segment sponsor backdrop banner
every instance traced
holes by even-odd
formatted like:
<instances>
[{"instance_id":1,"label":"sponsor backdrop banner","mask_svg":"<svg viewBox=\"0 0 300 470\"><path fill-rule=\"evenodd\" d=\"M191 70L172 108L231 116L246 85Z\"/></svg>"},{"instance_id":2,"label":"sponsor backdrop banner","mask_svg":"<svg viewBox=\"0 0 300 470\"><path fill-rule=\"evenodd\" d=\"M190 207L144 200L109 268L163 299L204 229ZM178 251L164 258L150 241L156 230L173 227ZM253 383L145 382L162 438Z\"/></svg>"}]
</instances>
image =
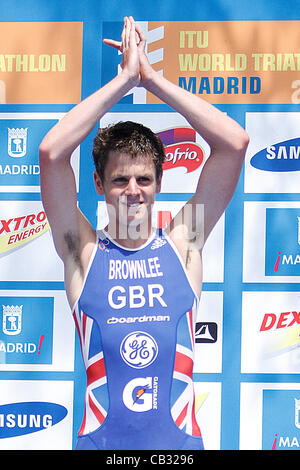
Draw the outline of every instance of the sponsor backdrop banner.
<instances>
[{"instance_id":1,"label":"sponsor backdrop banner","mask_svg":"<svg viewBox=\"0 0 300 470\"><path fill-rule=\"evenodd\" d=\"M73 449L83 416L83 404L86 380L71 312L64 292L62 264L54 250L50 228L41 202L39 180L38 146L44 135L74 105L119 73L120 56L117 51L102 44L103 37L119 39L124 15L134 15L147 38L147 53L152 66L171 81L214 104L241 124L250 135L250 143L237 189L229 206L210 236L204 250L204 287L195 329L196 355L194 372L197 416L206 449L300 450L300 133L300 35L300 6L298 1L248 1L238 3L233 0L179 2L175 0L143 2L90 0L69 2L25 0L0 0L1 25L0 32L0 449ZM136 88L121 100L98 124L102 126L122 120L135 120L152 128L161 138L166 148L166 159L162 190L154 207L154 223L161 228L170 221L192 195L210 150L209 146L178 114L144 90ZM97 198L92 179L93 165L91 155L93 134L73 153L72 162L76 178L79 205L96 229L103 227L107 219L105 201Z\"/></svg>"}]
</instances>

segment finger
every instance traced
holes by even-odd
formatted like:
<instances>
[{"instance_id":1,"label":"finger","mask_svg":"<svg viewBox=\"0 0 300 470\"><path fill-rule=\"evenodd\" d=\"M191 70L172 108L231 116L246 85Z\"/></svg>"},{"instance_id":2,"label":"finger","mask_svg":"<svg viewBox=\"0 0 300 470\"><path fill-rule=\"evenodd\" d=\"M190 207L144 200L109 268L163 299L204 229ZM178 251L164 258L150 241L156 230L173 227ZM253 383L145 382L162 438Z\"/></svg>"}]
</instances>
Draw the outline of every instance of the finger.
<instances>
[{"instance_id":1,"label":"finger","mask_svg":"<svg viewBox=\"0 0 300 470\"><path fill-rule=\"evenodd\" d=\"M117 41L110 39L103 39L103 43L114 48L118 50L122 50L122 43L121 41Z\"/></svg>"},{"instance_id":2,"label":"finger","mask_svg":"<svg viewBox=\"0 0 300 470\"><path fill-rule=\"evenodd\" d=\"M128 44L128 18L126 17L124 17L124 24L122 33L121 37L123 49L127 48Z\"/></svg>"},{"instance_id":3,"label":"finger","mask_svg":"<svg viewBox=\"0 0 300 470\"><path fill-rule=\"evenodd\" d=\"M132 27L131 22L128 17L127 19L126 17L126 28L125 33L126 31L125 38L125 44L128 49L130 45L130 40L132 31Z\"/></svg>"},{"instance_id":4,"label":"finger","mask_svg":"<svg viewBox=\"0 0 300 470\"><path fill-rule=\"evenodd\" d=\"M139 27L137 23L135 23L135 27L136 31L138 34L140 38L140 40L146 41L146 37L143 32L143 30Z\"/></svg>"},{"instance_id":5,"label":"finger","mask_svg":"<svg viewBox=\"0 0 300 470\"><path fill-rule=\"evenodd\" d=\"M129 20L130 25L129 42L130 44L134 44L135 45L137 43L136 38L135 23L132 17L130 17Z\"/></svg>"},{"instance_id":6,"label":"finger","mask_svg":"<svg viewBox=\"0 0 300 470\"><path fill-rule=\"evenodd\" d=\"M124 23L121 35L121 41L124 46L125 34L125 17L124 19Z\"/></svg>"},{"instance_id":7,"label":"finger","mask_svg":"<svg viewBox=\"0 0 300 470\"><path fill-rule=\"evenodd\" d=\"M136 24L135 25L135 29L137 34L139 38L139 43L145 43L146 41L146 37L143 32L141 28Z\"/></svg>"}]
</instances>

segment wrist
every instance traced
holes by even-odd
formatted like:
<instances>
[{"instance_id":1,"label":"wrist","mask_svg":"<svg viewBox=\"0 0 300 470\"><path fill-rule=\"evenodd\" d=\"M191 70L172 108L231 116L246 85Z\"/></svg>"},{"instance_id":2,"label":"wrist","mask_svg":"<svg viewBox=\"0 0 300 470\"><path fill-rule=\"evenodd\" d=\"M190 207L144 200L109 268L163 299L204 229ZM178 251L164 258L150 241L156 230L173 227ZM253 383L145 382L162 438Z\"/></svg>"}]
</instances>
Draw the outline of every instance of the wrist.
<instances>
[{"instance_id":1,"label":"wrist","mask_svg":"<svg viewBox=\"0 0 300 470\"><path fill-rule=\"evenodd\" d=\"M161 80L163 80L163 76L152 68L144 75L144 77L142 73L141 82L142 86L148 91L153 93L155 94L160 85Z\"/></svg>"},{"instance_id":2,"label":"wrist","mask_svg":"<svg viewBox=\"0 0 300 470\"><path fill-rule=\"evenodd\" d=\"M142 55L141 57L140 55L140 71L141 81L140 85L142 86L149 91L151 91L150 89L155 80L155 75L159 75L152 67L145 56L146 55Z\"/></svg>"},{"instance_id":3,"label":"wrist","mask_svg":"<svg viewBox=\"0 0 300 470\"><path fill-rule=\"evenodd\" d=\"M127 85L128 89L128 91L130 90L139 84L140 80L140 79L139 75L133 75L129 73L126 69L123 69L118 75L119 79L123 81L125 86Z\"/></svg>"}]
</instances>

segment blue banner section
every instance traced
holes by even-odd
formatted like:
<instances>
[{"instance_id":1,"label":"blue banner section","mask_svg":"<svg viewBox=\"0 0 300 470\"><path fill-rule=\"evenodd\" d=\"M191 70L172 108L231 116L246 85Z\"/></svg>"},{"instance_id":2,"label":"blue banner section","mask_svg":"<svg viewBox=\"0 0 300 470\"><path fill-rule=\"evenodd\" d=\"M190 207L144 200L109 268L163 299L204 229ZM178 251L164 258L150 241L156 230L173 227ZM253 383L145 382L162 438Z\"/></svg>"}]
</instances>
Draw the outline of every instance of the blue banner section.
<instances>
[{"instance_id":1,"label":"blue banner section","mask_svg":"<svg viewBox=\"0 0 300 470\"><path fill-rule=\"evenodd\" d=\"M300 276L300 209L284 208L272 209L267 207L266 212L266 275L273 276Z\"/></svg>"},{"instance_id":2,"label":"blue banner section","mask_svg":"<svg viewBox=\"0 0 300 470\"><path fill-rule=\"evenodd\" d=\"M39 186L40 174L38 156L38 151L40 143L48 131L53 127L57 120L41 119L13 119L5 118L5 112L0 117L0 137L2 144L0 156L0 186L25 186L29 189L33 186Z\"/></svg>"},{"instance_id":3,"label":"blue banner section","mask_svg":"<svg viewBox=\"0 0 300 470\"><path fill-rule=\"evenodd\" d=\"M263 395L263 449L268 450L270 449L270 444L272 441L272 448L279 450L299 450L300 442L300 411L299 390L290 391L284 390L264 390Z\"/></svg>"},{"instance_id":4,"label":"blue banner section","mask_svg":"<svg viewBox=\"0 0 300 470\"><path fill-rule=\"evenodd\" d=\"M1 363L8 364L51 364L52 360L53 346L53 313L54 299L50 297L0 297L1 305L2 327L0 334L0 351Z\"/></svg>"}]
</instances>

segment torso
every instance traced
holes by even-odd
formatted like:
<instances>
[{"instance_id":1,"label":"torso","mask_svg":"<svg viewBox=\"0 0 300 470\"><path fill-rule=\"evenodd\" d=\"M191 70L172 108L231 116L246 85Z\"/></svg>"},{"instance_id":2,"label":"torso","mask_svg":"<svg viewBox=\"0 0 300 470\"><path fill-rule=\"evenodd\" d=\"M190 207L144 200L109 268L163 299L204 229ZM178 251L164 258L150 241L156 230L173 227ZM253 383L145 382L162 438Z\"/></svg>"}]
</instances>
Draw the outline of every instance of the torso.
<instances>
[{"instance_id":1,"label":"torso","mask_svg":"<svg viewBox=\"0 0 300 470\"><path fill-rule=\"evenodd\" d=\"M79 435L93 439L99 448L145 448L145 442L152 448L178 448L182 445L197 446L192 448L201 448L200 433L193 410L194 394L192 380L194 337L194 324L199 300L189 281L185 267L172 241L166 236L156 235L136 251L119 246L103 233L94 248L87 276L78 302L74 308L74 317L81 341L83 356L87 371L88 385L86 395L85 415ZM162 439L153 423L161 424L167 430Z\"/></svg>"}]
</instances>

